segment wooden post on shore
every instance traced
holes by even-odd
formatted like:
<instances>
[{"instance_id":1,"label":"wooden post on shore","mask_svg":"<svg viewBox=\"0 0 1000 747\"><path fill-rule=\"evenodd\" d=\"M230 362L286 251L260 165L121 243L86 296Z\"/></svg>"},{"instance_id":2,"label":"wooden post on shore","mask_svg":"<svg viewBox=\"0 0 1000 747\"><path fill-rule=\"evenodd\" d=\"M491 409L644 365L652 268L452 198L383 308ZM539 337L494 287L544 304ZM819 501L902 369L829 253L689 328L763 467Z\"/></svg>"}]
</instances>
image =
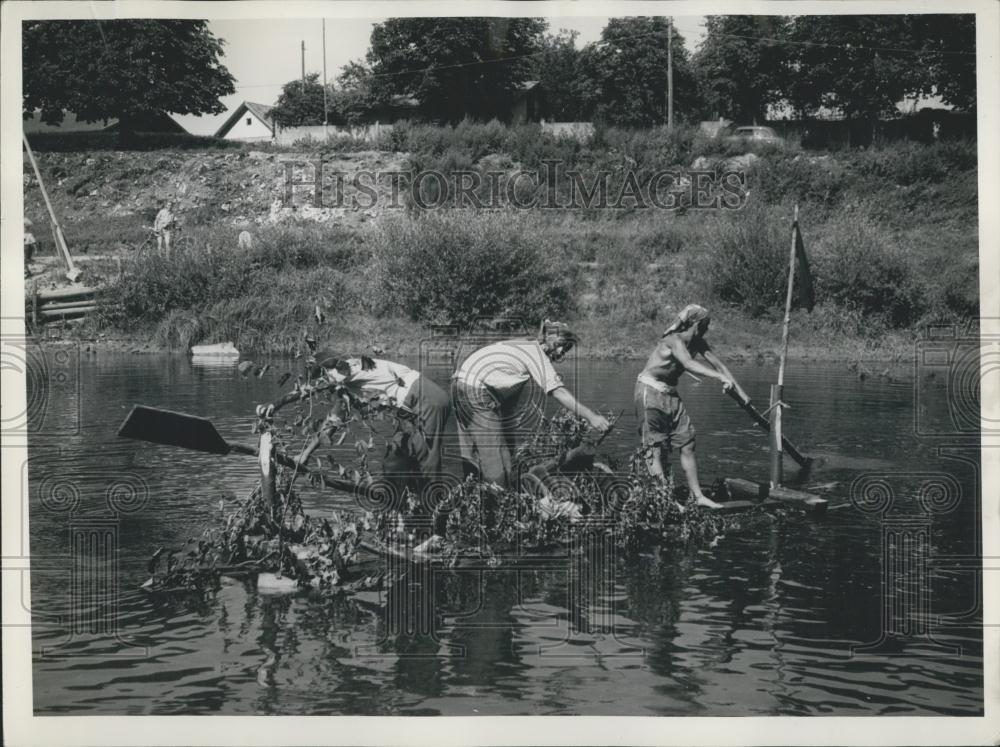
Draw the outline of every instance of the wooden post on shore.
<instances>
[{"instance_id":1,"label":"wooden post on shore","mask_svg":"<svg viewBox=\"0 0 1000 747\"><path fill-rule=\"evenodd\" d=\"M783 382L788 345L791 308L795 274L798 207L796 203L794 210L788 279L782 337L777 384L771 386L770 394L771 422L771 459L770 482L772 488L780 486L783 478L782 413Z\"/></svg>"},{"instance_id":2,"label":"wooden post on shore","mask_svg":"<svg viewBox=\"0 0 1000 747\"><path fill-rule=\"evenodd\" d=\"M80 274L80 270L76 267L69 250L54 210L52 206L39 169L26 136L22 130L22 138L25 149L39 185L42 196L49 214L56 243L57 253L61 252L64 261L67 267L66 278L75 283Z\"/></svg>"}]
</instances>

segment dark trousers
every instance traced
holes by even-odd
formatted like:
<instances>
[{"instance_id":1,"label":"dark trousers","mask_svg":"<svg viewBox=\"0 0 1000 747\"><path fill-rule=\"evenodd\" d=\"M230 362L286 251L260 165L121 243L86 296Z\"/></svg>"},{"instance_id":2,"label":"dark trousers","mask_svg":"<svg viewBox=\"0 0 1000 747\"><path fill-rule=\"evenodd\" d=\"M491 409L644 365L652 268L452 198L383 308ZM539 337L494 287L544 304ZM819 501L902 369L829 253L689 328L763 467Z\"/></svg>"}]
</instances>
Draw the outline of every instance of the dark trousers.
<instances>
[{"instance_id":1,"label":"dark trousers","mask_svg":"<svg viewBox=\"0 0 1000 747\"><path fill-rule=\"evenodd\" d=\"M415 412L418 427L411 439L413 455L420 464L421 472L425 478L433 479L442 474L442 454L444 430L451 413L451 402L445 391L426 376L421 375L412 386L403 404Z\"/></svg>"},{"instance_id":2,"label":"dark trousers","mask_svg":"<svg viewBox=\"0 0 1000 747\"><path fill-rule=\"evenodd\" d=\"M457 380L453 385L453 397L458 427L460 448L463 460L478 471L482 480L508 488L512 486L515 478L513 456L516 452L514 435L512 431L515 420L517 401L506 402L496 400L485 403L479 394Z\"/></svg>"}]
</instances>

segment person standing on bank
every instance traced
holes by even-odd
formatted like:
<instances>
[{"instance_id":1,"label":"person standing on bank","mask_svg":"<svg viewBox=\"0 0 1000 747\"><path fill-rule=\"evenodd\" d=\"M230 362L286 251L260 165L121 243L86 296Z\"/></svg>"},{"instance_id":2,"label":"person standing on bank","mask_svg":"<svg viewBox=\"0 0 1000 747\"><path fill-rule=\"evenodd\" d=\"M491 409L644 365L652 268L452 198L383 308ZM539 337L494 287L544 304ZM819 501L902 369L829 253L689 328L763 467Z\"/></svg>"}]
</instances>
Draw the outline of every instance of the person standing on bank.
<instances>
[{"instance_id":1,"label":"person standing on bank","mask_svg":"<svg viewBox=\"0 0 1000 747\"><path fill-rule=\"evenodd\" d=\"M453 401L458 427L461 453L466 466L476 469L483 480L507 488L514 487L515 481L513 458L515 451L515 430L520 420L517 403L525 385L530 381L568 410L585 418L596 429L603 432L611 428L608 420L577 401L565 386L552 364L562 358L575 344L576 338L565 324L546 320L542 325L538 338L513 339L494 343L476 350L463 362L453 377Z\"/></svg>"},{"instance_id":2,"label":"person standing on bank","mask_svg":"<svg viewBox=\"0 0 1000 747\"><path fill-rule=\"evenodd\" d=\"M678 380L685 371L716 379L723 383L723 392L733 387L746 401L750 399L721 360L714 354L705 338L710 322L709 312L701 306L691 304L683 308L675 320L665 331L637 379L634 395L641 445L647 452L647 465L652 476L663 479L670 465L664 463L672 447L680 448L680 461L692 496L698 505L715 508L719 505L704 495L699 483L695 453L695 432L677 389ZM700 354L709 365L693 360Z\"/></svg>"},{"instance_id":3,"label":"person standing on bank","mask_svg":"<svg viewBox=\"0 0 1000 747\"><path fill-rule=\"evenodd\" d=\"M158 251L162 252L165 246L166 256L169 258L171 250L171 243L172 233L175 223L175 217L172 211L174 204L172 200L168 200L156 215L153 228L157 238L157 247Z\"/></svg>"}]
</instances>

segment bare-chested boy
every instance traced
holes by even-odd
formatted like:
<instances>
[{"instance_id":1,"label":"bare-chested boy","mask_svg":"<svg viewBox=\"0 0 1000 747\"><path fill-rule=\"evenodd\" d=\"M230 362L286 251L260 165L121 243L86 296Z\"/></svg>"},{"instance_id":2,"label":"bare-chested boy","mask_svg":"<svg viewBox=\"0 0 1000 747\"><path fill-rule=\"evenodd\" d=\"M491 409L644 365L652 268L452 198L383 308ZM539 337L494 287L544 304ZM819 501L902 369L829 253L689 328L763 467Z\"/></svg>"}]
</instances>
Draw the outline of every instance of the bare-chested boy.
<instances>
[{"instance_id":1,"label":"bare-chested boy","mask_svg":"<svg viewBox=\"0 0 1000 747\"><path fill-rule=\"evenodd\" d=\"M634 394L642 446L649 449L647 462L650 474L663 479L665 472L664 457L673 446L680 449L680 460L692 496L700 506L715 507L719 505L704 495L699 484L695 454L695 432L677 389L679 378L686 371L722 381L724 391L734 388L745 400L750 400L728 369L711 350L704 337L711 322L706 308L693 304L682 309L674 323L664 332L659 343L650 356L643 371L638 376ZM693 360L699 353L710 366Z\"/></svg>"}]
</instances>

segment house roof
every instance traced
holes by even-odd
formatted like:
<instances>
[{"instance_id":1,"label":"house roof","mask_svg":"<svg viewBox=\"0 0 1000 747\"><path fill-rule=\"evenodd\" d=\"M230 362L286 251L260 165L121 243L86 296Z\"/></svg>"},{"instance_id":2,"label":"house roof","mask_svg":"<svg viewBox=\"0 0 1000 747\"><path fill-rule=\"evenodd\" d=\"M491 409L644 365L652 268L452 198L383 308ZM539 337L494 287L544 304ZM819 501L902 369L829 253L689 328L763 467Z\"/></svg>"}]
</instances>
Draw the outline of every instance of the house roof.
<instances>
[{"instance_id":1,"label":"house roof","mask_svg":"<svg viewBox=\"0 0 1000 747\"><path fill-rule=\"evenodd\" d=\"M249 112L263 123L273 132L274 130L274 124L270 116L273 106L252 102L244 101L235 109L215 133L215 137L224 137L244 113Z\"/></svg>"},{"instance_id":2,"label":"house roof","mask_svg":"<svg viewBox=\"0 0 1000 747\"><path fill-rule=\"evenodd\" d=\"M39 111L35 111L27 117L23 118L23 131L28 135L37 133L56 132L64 133L71 132L91 132L107 130L116 130L118 125L118 119L114 118L95 122L86 122L77 118L76 113L64 110L62 123L58 125L50 125L43 122ZM169 132L186 132L185 128L166 112L155 112L143 118L141 126L144 131Z\"/></svg>"}]
</instances>

